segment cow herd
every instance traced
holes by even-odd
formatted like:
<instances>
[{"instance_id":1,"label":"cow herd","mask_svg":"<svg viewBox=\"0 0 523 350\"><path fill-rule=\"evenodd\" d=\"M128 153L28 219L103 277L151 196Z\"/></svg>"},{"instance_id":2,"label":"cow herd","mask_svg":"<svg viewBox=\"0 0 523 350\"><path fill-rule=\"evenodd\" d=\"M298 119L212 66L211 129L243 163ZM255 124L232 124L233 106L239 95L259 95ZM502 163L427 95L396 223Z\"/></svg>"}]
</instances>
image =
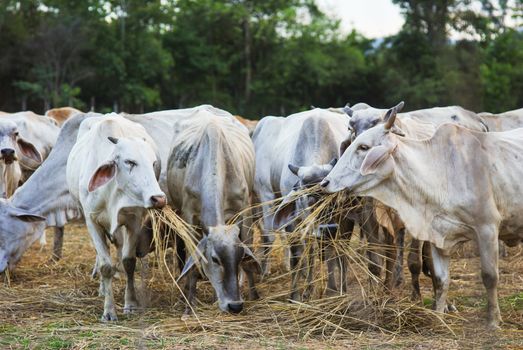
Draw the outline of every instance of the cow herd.
<instances>
[{"instance_id":1,"label":"cow herd","mask_svg":"<svg viewBox=\"0 0 523 350\"><path fill-rule=\"evenodd\" d=\"M71 108L49 110L44 117L30 112L0 113L0 271L13 270L26 250L38 239L45 243L44 228L55 227L53 258L60 259L65 225L69 220L84 220L96 252L94 274L100 277L100 293L104 298L103 321L117 320L112 284L113 277L121 265L126 277L123 313L132 313L139 308L134 282L136 260L155 249L147 209L160 209L168 205L187 223L196 227L199 235L196 251L190 252L181 239L172 239L178 258L179 278L185 278L186 316L192 312L198 281L202 274L210 281L222 311L238 313L243 310L240 275L246 276L249 299L257 299L256 276L270 274L269 253L277 232L294 232L327 193L343 191L356 205L346 212L336 211L303 234L318 239L327 259L327 293L344 293L347 289L347 259L327 241L350 238L356 224L360 227L361 235L370 243L390 244L395 250L387 255L385 283L389 290L400 284L405 234L412 236L408 262L412 276L413 298L420 299L419 277L423 260L432 277L435 311L446 312L454 308L446 302L450 279L449 258L457 244L469 240L477 240L481 262L481 276L487 292L487 326L498 328L501 320L497 297L499 239L511 247L523 240L523 218L518 214L523 208L522 186L523 128L523 109L500 114L476 113L457 107L441 107L402 113L403 102L389 109L378 109L362 103L342 108L314 109L284 117L267 116L256 123L208 105L136 115L84 113ZM311 292L299 290L299 279L306 274L310 286L311 273L300 273L305 247L304 239L290 239L287 258L291 269L290 299L299 300ZM368 249L369 268L375 275L380 275L381 259L378 252ZM253 227L259 217L262 248L256 255L253 251ZM117 263L111 258L111 244L117 248Z\"/></svg>"}]
</instances>

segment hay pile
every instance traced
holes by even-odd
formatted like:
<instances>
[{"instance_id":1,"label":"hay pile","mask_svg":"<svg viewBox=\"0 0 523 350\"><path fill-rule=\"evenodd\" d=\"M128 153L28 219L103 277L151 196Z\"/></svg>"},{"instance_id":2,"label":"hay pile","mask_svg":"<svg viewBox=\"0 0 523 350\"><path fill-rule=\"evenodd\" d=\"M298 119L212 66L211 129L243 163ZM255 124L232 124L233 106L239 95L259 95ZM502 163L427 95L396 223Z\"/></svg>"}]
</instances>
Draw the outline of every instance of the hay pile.
<instances>
[{"instance_id":1,"label":"hay pile","mask_svg":"<svg viewBox=\"0 0 523 350\"><path fill-rule=\"evenodd\" d=\"M272 273L257 284L262 300L246 302L244 310L239 316L220 313L214 301L214 293L209 283L204 281L198 283L196 315L185 321L181 319L185 304L177 283L173 252L168 243L158 244L155 252L137 264L137 288L143 311L127 316L122 314L125 281L123 277L114 281L115 297L119 321L111 324L103 324L99 322L103 307L103 298L98 296L98 281L90 277L95 255L85 227L81 225L69 225L66 230L63 259L57 263L49 262L49 251L40 252L37 246L32 247L9 280L4 275L4 286L0 288L0 348L34 348L36 343L42 348L160 348L183 347L221 348L266 347L266 340L271 347L279 348L281 343L296 342L303 347L317 347L327 341L330 347L400 341L414 346L426 338L443 343L442 348L457 347L456 339L468 337L464 344L471 344L477 336L483 315L482 302L483 288L477 278L467 282L465 290L460 286L459 295L469 295L474 290L473 300L463 313L456 315L442 315L432 312L429 307L412 303L405 296L410 294L408 286L392 295L384 291L383 285L369 273L364 252L367 245L354 234L351 241L339 240L335 248L349 257L349 289L347 294L329 297L325 296L326 270L312 239L307 244L316 264L312 280L313 290L310 300L299 302L289 302L290 273L284 267L284 240L278 240L271 256ZM523 272L523 265L514 260L508 263L513 281L501 294L508 310L502 311L518 322L523 319L518 297L507 294L519 280L515 271L516 266ZM164 212L156 216L154 224L165 223L184 235L184 239L193 250L198 237L195 229L174 218L174 212ZM312 216L297 225L300 229L322 221L328 205L322 202L311 208ZM466 276L470 263L460 266L460 276ZM505 339L515 342L522 339L513 332ZM341 201L340 197L327 197L329 205ZM425 280L424 295L430 297L429 281ZM305 238L297 230L290 235ZM502 270L502 283L508 279ZM470 316L477 322L463 321ZM259 231L255 243L259 247ZM475 331L468 331L469 324Z\"/></svg>"}]
</instances>

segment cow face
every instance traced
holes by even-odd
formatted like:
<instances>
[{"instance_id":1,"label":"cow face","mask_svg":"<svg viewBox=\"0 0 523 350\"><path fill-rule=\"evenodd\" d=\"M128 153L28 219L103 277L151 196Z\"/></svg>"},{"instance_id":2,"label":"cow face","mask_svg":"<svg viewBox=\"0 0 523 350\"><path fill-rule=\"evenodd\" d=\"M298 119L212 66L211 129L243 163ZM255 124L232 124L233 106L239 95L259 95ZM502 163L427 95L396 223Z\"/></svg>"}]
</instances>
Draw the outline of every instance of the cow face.
<instances>
[{"instance_id":1,"label":"cow face","mask_svg":"<svg viewBox=\"0 0 523 350\"><path fill-rule=\"evenodd\" d=\"M27 165L31 168L40 165L42 161L42 157L40 153L33 144L20 136L18 130L17 126L13 121L0 119L0 161L3 161L7 165L11 164L21 158L26 160Z\"/></svg>"},{"instance_id":2,"label":"cow face","mask_svg":"<svg viewBox=\"0 0 523 350\"><path fill-rule=\"evenodd\" d=\"M397 140L392 136L394 123L397 113L393 108L387 112L384 124L380 124L364 132L353 141L341 157L339 161L326 178L322 181L321 186L328 192L336 192L344 189L348 189L354 194L361 194L373 188L386 179L391 176L394 170L394 159L392 157L397 146Z\"/></svg>"},{"instance_id":3,"label":"cow face","mask_svg":"<svg viewBox=\"0 0 523 350\"><path fill-rule=\"evenodd\" d=\"M239 313L243 308L243 302L240 291L239 280L239 275L240 267L246 270L254 268L259 272L261 269L258 261L250 249L242 243L239 237L240 229L235 225L210 227L207 234L199 243L195 254L189 258L179 278L181 278L185 275L198 263L206 277L210 280L217 296L219 308L224 312Z\"/></svg>"},{"instance_id":4,"label":"cow face","mask_svg":"<svg viewBox=\"0 0 523 350\"><path fill-rule=\"evenodd\" d=\"M292 164L288 165L290 171L298 178L298 182L294 186L293 190L285 197L275 213L274 220L275 227L281 228L280 227L288 225L291 223L289 228L292 229L294 219L300 215L306 216L310 207L317 203L320 198L319 194L308 194L297 197L299 191L319 184L329 173L333 168L337 162L337 158L333 158L329 164L307 166L299 167Z\"/></svg>"},{"instance_id":5,"label":"cow face","mask_svg":"<svg viewBox=\"0 0 523 350\"><path fill-rule=\"evenodd\" d=\"M45 218L25 210L14 207L4 200L0 199L0 273L4 271L8 268L13 269L16 265L27 248L42 234L45 227Z\"/></svg>"},{"instance_id":6,"label":"cow face","mask_svg":"<svg viewBox=\"0 0 523 350\"><path fill-rule=\"evenodd\" d=\"M159 187L157 180L158 178L159 158L149 143L142 139L136 138L127 138L117 139L109 136L108 141L115 145L114 149L109 161L99 166L89 181L88 191L93 192L110 182L114 182L119 192L125 196L129 207L162 208L166 203L166 197Z\"/></svg>"},{"instance_id":7,"label":"cow face","mask_svg":"<svg viewBox=\"0 0 523 350\"><path fill-rule=\"evenodd\" d=\"M375 126L380 123L384 122L386 116L393 112L398 114L403 108L405 103L401 102L399 104L391 108L384 114L382 110L370 107L363 109L355 109L350 115L348 111L344 111L350 116L349 126L349 130L351 133L352 140L353 140L362 133L367 130Z\"/></svg>"}]
</instances>

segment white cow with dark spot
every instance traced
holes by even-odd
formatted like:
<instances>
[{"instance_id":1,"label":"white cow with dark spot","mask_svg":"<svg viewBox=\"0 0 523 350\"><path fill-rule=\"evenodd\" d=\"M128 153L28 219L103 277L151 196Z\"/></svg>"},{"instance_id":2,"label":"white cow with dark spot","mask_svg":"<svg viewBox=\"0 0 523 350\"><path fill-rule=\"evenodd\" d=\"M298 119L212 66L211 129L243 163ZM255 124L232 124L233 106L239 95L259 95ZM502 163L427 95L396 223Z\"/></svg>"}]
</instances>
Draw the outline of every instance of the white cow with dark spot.
<instances>
[{"instance_id":1,"label":"white cow with dark spot","mask_svg":"<svg viewBox=\"0 0 523 350\"><path fill-rule=\"evenodd\" d=\"M105 297L104 309L102 321L117 320L112 288L112 278L115 272L106 237L113 242L122 243L122 262L127 275L124 312L132 312L138 308L134 285L134 273L136 261L136 243L144 216L147 208L162 208L166 203L166 197L159 187L157 180L160 170L160 162L155 143L142 126L127 120L123 117L115 114L111 114L100 118L89 118L81 124L77 141L70 153L67 164L67 181L70 193L81 205L88 230L96 250L98 270L101 278L101 289Z\"/></svg>"},{"instance_id":2,"label":"white cow with dark spot","mask_svg":"<svg viewBox=\"0 0 523 350\"><path fill-rule=\"evenodd\" d=\"M252 218L248 211L243 213L238 222L231 225L230 220L250 206L253 192L254 170L254 148L247 129L239 124L234 117L219 115L208 109L200 109L188 118L180 119L172 129L173 137L167 170L167 179L169 202L185 221L198 227L203 234L198 246L198 252L188 259L180 276L188 275L187 286L187 296L189 304L193 303L196 292L197 272L195 264L200 265L204 274L210 281L217 296L219 308L223 311L238 313L243 309L243 302L240 291L239 274L242 269L246 272L249 284L249 298L254 299L258 298L254 283L254 272L259 271L259 263L247 245L252 244ZM185 254L182 246L177 247L182 259ZM185 314L191 312L188 305Z\"/></svg>"}]
</instances>

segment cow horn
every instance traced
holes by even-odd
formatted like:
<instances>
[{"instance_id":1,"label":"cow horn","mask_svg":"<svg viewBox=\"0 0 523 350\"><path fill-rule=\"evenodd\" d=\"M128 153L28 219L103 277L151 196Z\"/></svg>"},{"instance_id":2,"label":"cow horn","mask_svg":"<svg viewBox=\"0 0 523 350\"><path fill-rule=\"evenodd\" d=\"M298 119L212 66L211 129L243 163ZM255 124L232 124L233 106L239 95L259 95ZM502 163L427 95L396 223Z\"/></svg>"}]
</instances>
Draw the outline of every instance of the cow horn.
<instances>
[{"instance_id":1,"label":"cow horn","mask_svg":"<svg viewBox=\"0 0 523 350\"><path fill-rule=\"evenodd\" d=\"M384 119L385 123L385 127L384 125L385 130L390 130L394 124L396 117L398 112L401 111L404 105L403 101L397 105L389 109L386 113Z\"/></svg>"},{"instance_id":2,"label":"cow horn","mask_svg":"<svg viewBox=\"0 0 523 350\"><path fill-rule=\"evenodd\" d=\"M350 107L348 102L347 104L344 108L343 106L343 111L350 117L354 116L353 115L353 111Z\"/></svg>"},{"instance_id":3,"label":"cow horn","mask_svg":"<svg viewBox=\"0 0 523 350\"><path fill-rule=\"evenodd\" d=\"M297 176L299 171L299 167L294 165L290 163L288 165L289 170L294 174Z\"/></svg>"},{"instance_id":4,"label":"cow horn","mask_svg":"<svg viewBox=\"0 0 523 350\"><path fill-rule=\"evenodd\" d=\"M118 142L118 138L113 137L109 136L108 139L108 140L114 144L117 144Z\"/></svg>"}]
</instances>

